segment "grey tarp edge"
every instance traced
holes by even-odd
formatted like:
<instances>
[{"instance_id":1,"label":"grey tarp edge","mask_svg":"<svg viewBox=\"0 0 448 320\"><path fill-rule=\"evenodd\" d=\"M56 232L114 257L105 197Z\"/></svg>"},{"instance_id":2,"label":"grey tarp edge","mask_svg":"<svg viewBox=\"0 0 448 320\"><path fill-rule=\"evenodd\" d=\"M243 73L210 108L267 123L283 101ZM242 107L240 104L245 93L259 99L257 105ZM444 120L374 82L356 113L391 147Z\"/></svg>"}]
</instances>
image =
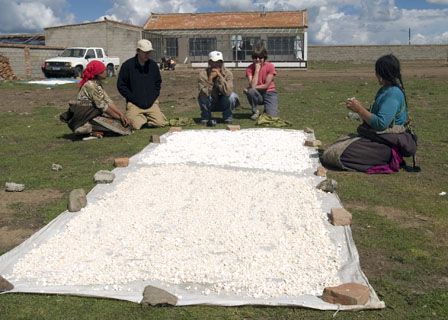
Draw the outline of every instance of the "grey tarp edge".
<instances>
[{"instance_id":1,"label":"grey tarp edge","mask_svg":"<svg viewBox=\"0 0 448 320\"><path fill-rule=\"evenodd\" d=\"M217 295L212 293L206 297L201 292L205 285L196 284L197 290L184 290L186 284L176 286L156 281L138 281L122 286L125 290L117 291L104 285L88 286L44 286L35 282L13 281L14 289L4 293L13 292L57 294L63 294L81 296L99 297L130 301L140 303L144 288L148 285L153 285L178 296L177 306L198 305L238 306L245 305L296 306L324 310L360 310L385 308L384 302L380 301L361 269L359 263L359 256L349 226L341 227L334 227L328 222L326 226L330 232L330 236L333 242L337 243L341 241L345 243L342 254L346 259L346 264L341 268L339 275L343 282L356 282L368 286L370 290L370 300L364 305L343 306L327 303L317 296L304 295L295 297L280 297L273 299L256 299L241 295ZM79 214L65 211L47 225L18 246L0 257L0 275L6 276L12 273L12 269L15 263L35 247L45 242L55 234L64 229L69 220ZM127 174L145 166L140 162L143 151L147 152L157 148L158 144L151 143L130 159L130 166L123 168L117 168L113 170L116 178L113 184L98 184L87 195L88 203L95 203L106 193L114 190L114 183L122 181ZM332 207L343 207L339 197L335 194L321 192L320 197L324 212L329 213ZM315 167L303 173L304 176L311 177L315 180L317 185L323 178L314 175L315 169L320 165L317 151L312 157ZM263 129L246 129L250 130L269 130L292 131L294 129ZM167 133L162 136L164 141L169 136L176 133ZM247 170L243 168L225 167L228 169ZM308 134L308 138L314 139L314 134Z\"/></svg>"}]
</instances>

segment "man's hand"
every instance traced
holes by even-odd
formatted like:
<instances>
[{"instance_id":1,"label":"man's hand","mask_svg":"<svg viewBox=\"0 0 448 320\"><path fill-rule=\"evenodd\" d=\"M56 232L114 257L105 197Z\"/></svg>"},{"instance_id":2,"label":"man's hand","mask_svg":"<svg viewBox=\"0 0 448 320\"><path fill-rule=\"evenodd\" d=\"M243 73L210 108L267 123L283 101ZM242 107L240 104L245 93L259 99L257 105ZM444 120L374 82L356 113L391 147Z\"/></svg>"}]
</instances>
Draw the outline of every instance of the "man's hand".
<instances>
[{"instance_id":1,"label":"man's hand","mask_svg":"<svg viewBox=\"0 0 448 320\"><path fill-rule=\"evenodd\" d=\"M261 62L256 62L255 65L255 72L259 72L259 70L260 70L262 66Z\"/></svg>"},{"instance_id":2,"label":"man's hand","mask_svg":"<svg viewBox=\"0 0 448 320\"><path fill-rule=\"evenodd\" d=\"M222 77L222 75L219 69L217 68L212 68L208 77L208 82L213 82L216 77Z\"/></svg>"},{"instance_id":3,"label":"man's hand","mask_svg":"<svg viewBox=\"0 0 448 320\"><path fill-rule=\"evenodd\" d=\"M120 115L120 120L122 123L124 127L126 127L132 124L132 123L128 118L123 115Z\"/></svg>"}]
</instances>

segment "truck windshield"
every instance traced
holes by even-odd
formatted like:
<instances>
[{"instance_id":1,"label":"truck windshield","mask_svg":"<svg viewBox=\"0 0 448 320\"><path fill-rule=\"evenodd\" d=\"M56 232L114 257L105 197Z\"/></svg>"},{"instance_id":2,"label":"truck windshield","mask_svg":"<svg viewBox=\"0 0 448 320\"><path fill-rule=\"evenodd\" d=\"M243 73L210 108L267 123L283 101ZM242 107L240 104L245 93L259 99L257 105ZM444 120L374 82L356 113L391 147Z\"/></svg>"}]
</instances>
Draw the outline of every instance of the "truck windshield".
<instances>
[{"instance_id":1,"label":"truck windshield","mask_svg":"<svg viewBox=\"0 0 448 320\"><path fill-rule=\"evenodd\" d=\"M71 57L82 58L84 55L86 50L84 49L75 48L71 49L66 49L62 52L61 56L64 57Z\"/></svg>"}]
</instances>

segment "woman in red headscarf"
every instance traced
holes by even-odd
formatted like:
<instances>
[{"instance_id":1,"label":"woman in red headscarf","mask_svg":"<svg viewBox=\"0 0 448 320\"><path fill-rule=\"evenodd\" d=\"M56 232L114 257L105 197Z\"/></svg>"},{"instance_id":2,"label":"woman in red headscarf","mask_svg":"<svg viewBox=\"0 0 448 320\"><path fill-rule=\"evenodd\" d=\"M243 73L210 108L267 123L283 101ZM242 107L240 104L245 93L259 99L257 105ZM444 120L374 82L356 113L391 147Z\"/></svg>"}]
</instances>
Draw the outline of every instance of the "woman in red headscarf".
<instances>
[{"instance_id":1,"label":"woman in red headscarf","mask_svg":"<svg viewBox=\"0 0 448 320\"><path fill-rule=\"evenodd\" d=\"M106 67L102 62L95 60L88 63L83 73L83 78L79 85L79 89L77 101L73 103L71 101L69 110L61 116L61 120L68 123L69 127L78 135L84 135L91 134L102 137L105 132L111 132L123 135L127 135L131 133L130 121L124 115L106 93L102 85L101 81L107 78Z\"/></svg>"}]
</instances>

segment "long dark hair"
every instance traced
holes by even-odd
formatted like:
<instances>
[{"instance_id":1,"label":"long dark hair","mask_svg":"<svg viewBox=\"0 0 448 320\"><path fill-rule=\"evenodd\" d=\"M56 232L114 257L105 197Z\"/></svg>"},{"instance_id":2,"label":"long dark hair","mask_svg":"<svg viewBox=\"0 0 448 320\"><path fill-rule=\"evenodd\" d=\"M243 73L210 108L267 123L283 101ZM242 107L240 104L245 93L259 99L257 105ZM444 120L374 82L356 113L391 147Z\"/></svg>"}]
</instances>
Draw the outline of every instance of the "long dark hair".
<instances>
[{"instance_id":1,"label":"long dark hair","mask_svg":"<svg viewBox=\"0 0 448 320\"><path fill-rule=\"evenodd\" d=\"M406 105L407 103L404 85L402 79L400 64L399 60L394 55L390 54L389 55L385 55L381 57L376 61L375 68L376 73L382 78L392 83L392 85L397 86L403 93Z\"/></svg>"}]
</instances>

